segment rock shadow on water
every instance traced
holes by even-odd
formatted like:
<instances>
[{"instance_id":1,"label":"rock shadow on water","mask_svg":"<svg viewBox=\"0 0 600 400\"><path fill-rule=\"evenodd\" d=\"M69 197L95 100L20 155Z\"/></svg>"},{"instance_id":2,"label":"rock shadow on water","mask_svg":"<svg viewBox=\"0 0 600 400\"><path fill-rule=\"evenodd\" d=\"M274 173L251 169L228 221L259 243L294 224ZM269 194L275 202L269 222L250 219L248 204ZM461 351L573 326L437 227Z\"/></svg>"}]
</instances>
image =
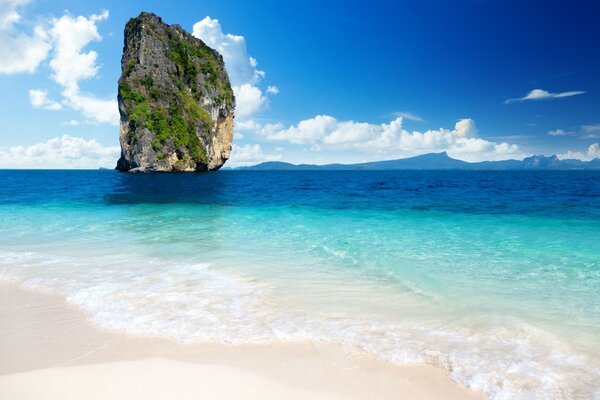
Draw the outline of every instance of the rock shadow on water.
<instances>
[{"instance_id":1,"label":"rock shadow on water","mask_svg":"<svg viewBox=\"0 0 600 400\"><path fill-rule=\"evenodd\" d=\"M104 199L105 204L110 205L162 204L184 203L189 204L208 204L212 205L225 204L227 200L225 194L227 190L228 181L223 174L207 173L190 174L186 173L145 173L141 174L117 174L117 181L111 191L105 194Z\"/></svg>"}]
</instances>

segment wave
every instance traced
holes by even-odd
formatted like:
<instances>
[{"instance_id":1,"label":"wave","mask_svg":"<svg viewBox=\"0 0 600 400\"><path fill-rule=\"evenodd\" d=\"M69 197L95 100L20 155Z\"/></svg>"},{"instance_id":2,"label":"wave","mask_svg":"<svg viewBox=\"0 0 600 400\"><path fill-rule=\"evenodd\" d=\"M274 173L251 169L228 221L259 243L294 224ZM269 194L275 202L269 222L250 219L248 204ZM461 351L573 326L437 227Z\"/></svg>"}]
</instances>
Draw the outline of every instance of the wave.
<instances>
[{"instance_id":1,"label":"wave","mask_svg":"<svg viewBox=\"0 0 600 400\"><path fill-rule=\"evenodd\" d=\"M61 256L30 252L0 252L0 279L13 280L29 288L60 293L70 302L85 310L90 320L103 328L136 334L161 336L188 343L214 341L237 343L263 343L275 340L295 342L307 340L339 344L350 351L363 351L395 364L425 363L444 368L457 383L475 390L481 390L493 399L509 399L550 398L555 399L600 398L600 364L597 359L575 350L552 334L519 320L504 320L492 327L471 321L463 326L449 325L441 318L412 318L408 320L324 316L310 310L284 310L270 284L233 271L217 269L207 264L187 264L127 255L116 255L90 258Z\"/></svg>"}]
</instances>

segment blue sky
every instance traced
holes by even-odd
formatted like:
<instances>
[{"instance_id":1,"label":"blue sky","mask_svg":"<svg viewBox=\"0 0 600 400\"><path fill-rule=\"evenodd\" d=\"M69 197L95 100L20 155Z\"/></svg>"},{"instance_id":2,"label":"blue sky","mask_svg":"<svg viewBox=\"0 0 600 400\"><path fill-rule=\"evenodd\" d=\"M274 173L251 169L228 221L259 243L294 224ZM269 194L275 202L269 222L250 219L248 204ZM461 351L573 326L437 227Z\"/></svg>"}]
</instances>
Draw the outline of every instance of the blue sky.
<instances>
[{"instance_id":1,"label":"blue sky","mask_svg":"<svg viewBox=\"0 0 600 400\"><path fill-rule=\"evenodd\" d=\"M541 154L588 159L600 156L600 63L599 2L483 0L445 1L314 1L292 2L262 1L138 1L0 0L0 143L0 167L56 167L78 168L113 167L118 156L118 119L116 111L116 83L119 76L124 24L143 10L157 13L168 23L180 25L223 53L238 99L233 155L228 165L245 165L267 160L322 163L392 159L441 150L466 161L513 158Z\"/></svg>"}]
</instances>

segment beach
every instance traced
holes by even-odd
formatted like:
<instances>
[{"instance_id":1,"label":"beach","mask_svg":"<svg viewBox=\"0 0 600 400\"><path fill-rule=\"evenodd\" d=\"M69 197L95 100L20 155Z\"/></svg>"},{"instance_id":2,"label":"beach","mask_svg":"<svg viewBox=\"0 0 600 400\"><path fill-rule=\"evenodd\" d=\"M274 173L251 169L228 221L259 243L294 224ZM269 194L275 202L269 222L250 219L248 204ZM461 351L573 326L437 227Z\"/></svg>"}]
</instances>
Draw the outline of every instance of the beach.
<instances>
[{"instance_id":1,"label":"beach","mask_svg":"<svg viewBox=\"0 0 600 400\"><path fill-rule=\"evenodd\" d=\"M600 18L600 2L489 1L271 2L252 1L150 2L0 0L0 108L6 117L0 120L0 400L238 399L417 400L600 400L600 90L597 22Z\"/></svg>"},{"instance_id":2,"label":"beach","mask_svg":"<svg viewBox=\"0 0 600 400\"><path fill-rule=\"evenodd\" d=\"M299 344L237 345L224 343L185 345L164 339L121 334L100 329L87 321L84 312L64 301L61 296L24 289L13 283L2 282L0 288L0 399L129 399L133 398L156 399L172 398L183 399L203 398L220 399L258 398L263 399L478 399L482 395L456 386L443 370L429 366L394 366L359 352L348 353L333 345L312 343Z\"/></svg>"}]
</instances>

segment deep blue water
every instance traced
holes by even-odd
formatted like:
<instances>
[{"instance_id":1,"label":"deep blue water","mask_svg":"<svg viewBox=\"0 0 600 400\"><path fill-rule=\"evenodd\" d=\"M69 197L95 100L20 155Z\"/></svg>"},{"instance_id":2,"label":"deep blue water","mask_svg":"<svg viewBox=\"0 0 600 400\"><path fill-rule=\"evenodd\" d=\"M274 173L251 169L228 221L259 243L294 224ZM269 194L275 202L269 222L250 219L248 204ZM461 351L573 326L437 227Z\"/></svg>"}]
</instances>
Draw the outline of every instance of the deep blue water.
<instances>
[{"instance_id":1,"label":"deep blue water","mask_svg":"<svg viewBox=\"0 0 600 400\"><path fill-rule=\"evenodd\" d=\"M119 205L151 203L189 203L255 207L282 206L302 206L329 209L357 209L442 211L481 214L522 214L555 217L600 218L600 171L320 171L221 171L217 173L193 174L123 174L113 171L41 171L24 170L14 171L0 170L0 204L92 204Z\"/></svg>"}]
</instances>

